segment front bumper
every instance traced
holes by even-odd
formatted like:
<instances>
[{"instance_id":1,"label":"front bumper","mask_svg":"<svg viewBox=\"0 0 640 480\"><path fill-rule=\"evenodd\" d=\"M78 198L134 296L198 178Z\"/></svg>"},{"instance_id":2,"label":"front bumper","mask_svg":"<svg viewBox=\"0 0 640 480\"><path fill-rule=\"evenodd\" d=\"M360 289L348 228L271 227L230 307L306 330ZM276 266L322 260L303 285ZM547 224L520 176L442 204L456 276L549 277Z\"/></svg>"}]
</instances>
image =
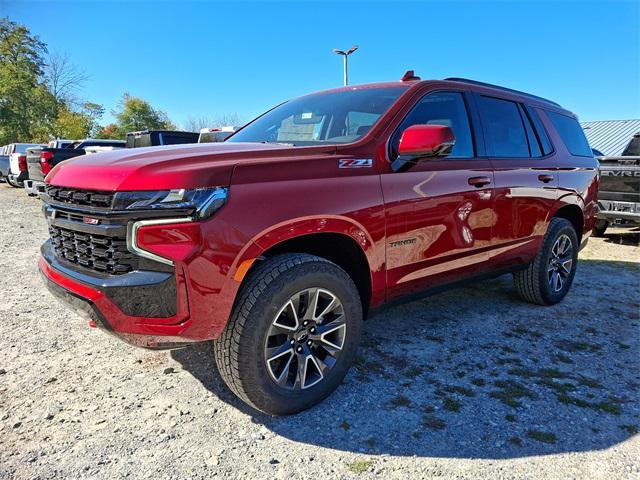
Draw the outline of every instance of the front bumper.
<instances>
[{"instance_id":1,"label":"front bumper","mask_svg":"<svg viewBox=\"0 0 640 480\"><path fill-rule=\"evenodd\" d=\"M170 316L150 316L138 315L147 309L151 312L158 310L157 302L170 296L166 290L168 282L175 275L158 272L132 272L136 275L102 279L80 273L69 268L54 258L48 241L43 246L39 265L40 271L50 292L82 316L93 321L96 325L133 345L150 348L172 348L204 339L192 337L189 332L191 321L183 282L178 281L178 291L173 293L177 299L176 313ZM145 305L144 296L134 294L147 291L147 297L154 305ZM132 315L131 309L137 309L137 315ZM134 299L133 303L127 304L127 299Z\"/></svg>"}]
</instances>

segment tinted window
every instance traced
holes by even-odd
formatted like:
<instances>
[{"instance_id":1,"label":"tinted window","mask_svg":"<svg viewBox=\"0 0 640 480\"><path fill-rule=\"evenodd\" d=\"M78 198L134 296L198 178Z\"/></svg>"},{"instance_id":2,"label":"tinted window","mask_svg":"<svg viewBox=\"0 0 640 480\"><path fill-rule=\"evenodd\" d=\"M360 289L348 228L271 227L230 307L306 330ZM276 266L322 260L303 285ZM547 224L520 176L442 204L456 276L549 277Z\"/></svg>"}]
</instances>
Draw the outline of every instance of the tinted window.
<instances>
[{"instance_id":1,"label":"tinted window","mask_svg":"<svg viewBox=\"0 0 640 480\"><path fill-rule=\"evenodd\" d=\"M481 116L488 150L491 156L498 157L509 157L514 158L529 157L530 153L525 129L518 105L514 102L490 97L480 96L479 99Z\"/></svg>"},{"instance_id":2,"label":"tinted window","mask_svg":"<svg viewBox=\"0 0 640 480\"><path fill-rule=\"evenodd\" d=\"M394 134L391 143L391 156L393 161L397 156L397 149L400 138L405 129L416 124L443 125L450 127L455 137L455 143L451 155L446 158L457 157L467 158L475 156L469 121L462 93L454 92L434 92L423 97L404 120L399 128Z\"/></svg>"},{"instance_id":3,"label":"tinted window","mask_svg":"<svg viewBox=\"0 0 640 480\"><path fill-rule=\"evenodd\" d=\"M522 106L523 105L519 105L519 110L524 124L529 146L530 154L531 157L541 157L542 154L539 142L534 130L529 119Z\"/></svg>"},{"instance_id":4,"label":"tinted window","mask_svg":"<svg viewBox=\"0 0 640 480\"><path fill-rule=\"evenodd\" d=\"M385 113L405 90L406 86L385 88L366 88L341 90L309 95L294 99L275 108L257 119L229 138L226 142L253 142L274 143L283 142L301 146L346 143L354 142L364 135L380 116ZM354 129L351 124L354 119L358 124L358 128Z\"/></svg>"},{"instance_id":5,"label":"tinted window","mask_svg":"<svg viewBox=\"0 0 640 480\"><path fill-rule=\"evenodd\" d=\"M553 147L546 131L535 109L528 107L524 107L535 129L542 151L543 155L547 155L553 152Z\"/></svg>"},{"instance_id":6,"label":"tinted window","mask_svg":"<svg viewBox=\"0 0 640 480\"><path fill-rule=\"evenodd\" d=\"M546 111L547 115L553 124L568 150L573 155L590 157L594 155L591 149L580 125L576 119L571 117L554 112Z\"/></svg>"}]
</instances>

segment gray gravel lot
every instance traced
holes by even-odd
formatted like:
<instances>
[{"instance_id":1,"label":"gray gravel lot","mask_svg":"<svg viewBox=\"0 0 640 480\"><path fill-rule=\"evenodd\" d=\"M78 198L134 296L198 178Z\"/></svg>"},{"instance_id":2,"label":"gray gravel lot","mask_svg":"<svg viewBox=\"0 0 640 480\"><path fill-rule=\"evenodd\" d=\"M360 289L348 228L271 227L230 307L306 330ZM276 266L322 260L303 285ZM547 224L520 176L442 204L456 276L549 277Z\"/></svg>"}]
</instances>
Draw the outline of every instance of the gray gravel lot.
<instances>
[{"instance_id":1,"label":"gray gravel lot","mask_svg":"<svg viewBox=\"0 0 640 480\"><path fill-rule=\"evenodd\" d=\"M358 361L336 393L314 409L292 417L272 418L248 409L227 390L216 371L209 344L168 352L138 350L92 328L57 302L44 290L37 273L38 248L47 235L38 200L0 183L0 270L2 277L0 317L0 478L206 478L214 476L234 478L640 478L640 262L639 231L614 230L604 239L593 239L583 252L573 289L563 304L544 308L519 302L508 276L389 309L367 322Z\"/></svg>"}]
</instances>

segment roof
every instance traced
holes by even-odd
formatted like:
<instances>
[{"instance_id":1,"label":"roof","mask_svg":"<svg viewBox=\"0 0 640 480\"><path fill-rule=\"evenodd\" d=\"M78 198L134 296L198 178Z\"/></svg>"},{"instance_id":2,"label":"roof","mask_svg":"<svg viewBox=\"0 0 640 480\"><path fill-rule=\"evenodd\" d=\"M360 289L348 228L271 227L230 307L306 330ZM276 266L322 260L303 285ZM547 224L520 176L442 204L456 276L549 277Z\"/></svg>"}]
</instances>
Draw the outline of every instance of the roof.
<instances>
[{"instance_id":1,"label":"roof","mask_svg":"<svg viewBox=\"0 0 640 480\"><path fill-rule=\"evenodd\" d=\"M640 132L640 119L631 119L627 120L615 120L582 122L581 124L591 147L600 151L606 156L620 156L631 139L633 135Z\"/></svg>"}]
</instances>

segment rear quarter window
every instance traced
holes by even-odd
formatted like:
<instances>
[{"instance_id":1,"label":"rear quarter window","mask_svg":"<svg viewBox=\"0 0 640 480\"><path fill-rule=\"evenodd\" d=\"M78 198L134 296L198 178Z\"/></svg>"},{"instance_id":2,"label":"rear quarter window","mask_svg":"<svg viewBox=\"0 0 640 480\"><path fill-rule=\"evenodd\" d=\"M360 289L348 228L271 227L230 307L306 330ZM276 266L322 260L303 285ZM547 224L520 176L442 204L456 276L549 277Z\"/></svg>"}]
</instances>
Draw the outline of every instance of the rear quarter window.
<instances>
[{"instance_id":1,"label":"rear quarter window","mask_svg":"<svg viewBox=\"0 0 640 480\"><path fill-rule=\"evenodd\" d=\"M546 111L546 115L551 121L554 127L561 138L567 149L572 155L577 156L592 157L593 153L591 149L584 133L579 123L575 118L555 112Z\"/></svg>"}]
</instances>

